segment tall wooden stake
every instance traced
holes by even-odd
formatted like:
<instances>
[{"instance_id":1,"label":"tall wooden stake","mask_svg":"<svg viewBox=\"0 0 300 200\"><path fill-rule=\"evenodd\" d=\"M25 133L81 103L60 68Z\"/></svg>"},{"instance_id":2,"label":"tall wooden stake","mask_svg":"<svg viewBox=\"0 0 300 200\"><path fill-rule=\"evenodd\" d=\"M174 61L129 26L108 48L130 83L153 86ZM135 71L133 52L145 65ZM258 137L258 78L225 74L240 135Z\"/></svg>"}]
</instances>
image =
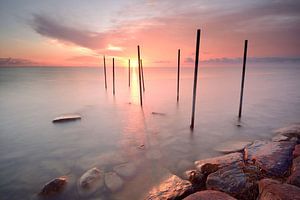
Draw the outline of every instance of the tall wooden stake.
<instances>
[{"instance_id":1,"label":"tall wooden stake","mask_svg":"<svg viewBox=\"0 0 300 200\"><path fill-rule=\"evenodd\" d=\"M142 85L141 80L141 66L140 53L140 49L139 45L137 46L138 52L138 63L139 77L139 82L140 96L140 102L141 106L143 105L142 94L142 87L141 83Z\"/></svg>"},{"instance_id":2,"label":"tall wooden stake","mask_svg":"<svg viewBox=\"0 0 300 200\"><path fill-rule=\"evenodd\" d=\"M107 84L106 71L106 67L105 56L103 56L104 67L104 71L105 83L105 89L107 89Z\"/></svg>"},{"instance_id":3,"label":"tall wooden stake","mask_svg":"<svg viewBox=\"0 0 300 200\"><path fill-rule=\"evenodd\" d=\"M244 46L244 50L243 65L242 75L241 88L240 99L239 112L238 117L241 118L242 112L243 95L244 87L245 74L246 66L247 52L248 40L245 40Z\"/></svg>"},{"instance_id":4,"label":"tall wooden stake","mask_svg":"<svg viewBox=\"0 0 300 200\"><path fill-rule=\"evenodd\" d=\"M140 60L141 64L141 70L142 80L143 92L145 92L145 88L144 77L143 70L142 59Z\"/></svg>"},{"instance_id":5,"label":"tall wooden stake","mask_svg":"<svg viewBox=\"0 0 300 200\"><path fill-rule=\"evenodd\" d=\"M131 80L131 76L130 72L131 74L130 63L130 58L128 61L128 70L129 82L129 86L130 88Z\"/></svg>"},{"instance_id":6,"label":"tall wooden stake","mask_svg":"<svg viewBox=\"0 0 300 200\"><path fill-rule=\"evenodd\" d=\"M113 95L115 95L115 71L114 58L113 59Z\"/></svg>"},{"instance_id":7,"label":"tall wooden stake","mask_svg":"<svg viewBox=\"0 0 300 200\"><path fill-rule=\"evenodd\" d=\"M191 124L190 127L192 131L194 128L195 111L196 97L197 83L198 69L199 55L200 39L200 29L198 29L197 32L196 49L195 62L194 79L193 95L192 110Z\"/></svg>"},{"instance_id":8,"label":"tall wooden stake","mask_svg":"<svg viewBox=\"0 0 300 200\"><path fill-rule=\"evenodd\" d=\"M177 103L179 100L179 88L180 74L180 49L178 49L178 63L177 78Z\"/></svg>"}]
</instances>

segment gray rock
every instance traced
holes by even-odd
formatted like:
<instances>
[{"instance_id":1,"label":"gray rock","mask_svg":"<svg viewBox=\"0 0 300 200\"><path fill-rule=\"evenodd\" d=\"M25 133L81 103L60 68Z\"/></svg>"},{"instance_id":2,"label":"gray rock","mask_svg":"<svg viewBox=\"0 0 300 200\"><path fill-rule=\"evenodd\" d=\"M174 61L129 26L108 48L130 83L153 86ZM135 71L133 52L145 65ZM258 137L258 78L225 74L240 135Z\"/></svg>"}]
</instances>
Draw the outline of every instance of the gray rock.
<instances>
[{"instance_id":1,"label":"gray rock","mask_svg":"<svg viewBox=\"0 0 300 200\"><path fill-rule=\"evenodd\" d=\"M52 120L53 123L61 122L65 122L79 120L81 119L81 116L77 114L65 114L67 115L62 115L57 117Z\"/></svg>"},{"instance_id":2,"label":"gray rock","mask_svg":"<svg viewBox=\"0 0 300 200\"><path fill-rule=\"evenodd\" d=\"M120 165L119 165L113 168L116 173L121 176L124 177L128 178L134 176L136 172L136 167L134 163L125 163Z\"/></svg>"},{"instance_id":3,"label":"gray rock","mask_svg":"<svg viewBox=\"0 0 300 200\"><path fill-rule=\"evenodd\" d=\"M299 139L300 137L300 123L295 123L297 124L293 124L286 127L281 128L276 130L275 133L283 135L289 137L289 138L296 137Z\"/></svg>"},{"instance_id":4,"label":"gray rock","mask_svg":"<svg viewBox=\"0 0 300 200\"><path fill-rule=\"evenodd\" d=\"M181 199L187 196L193 192L192 185L189 181L183 180L178 177L174 175L167 177L167 179L162 182L157 186L153 187L153 188L145 199L150 200L172 200Z\"/></svg>"},{"instance_id":5,"label":"gray rock","mask_svg":"<svg viewBox=\"0 0 300 200\"><path fill-rule=\"evenodd\" d=\"M292 170L291 168L291 174L288 178L287 183L294 185L298 187L300 187L300 157L298 157L293 160Z\"/></svg>"},{"instance_id":6,"label":"gray rock","mask_svg":"<svg viewBox=\"0 0 300 200\"><path fill-rule=\"evenodd\" d=\"M252 144L252 142L246 141L231 141L227 142L217 146L215 149L217 151L224 153L230 153L243 151L246 146Z\"/></svg>"},{"instance_id":7,"label":"gray rock","mask_svg":"<svg viewBox=\"0 0 300 200\"><path fill-rule=\"evenodd\" d=\"M108 189L112 192L115 192L121 189L124 183L124 182L117 174L113 172L110 172L105 174L105 184Z\"/></svg>"},{"instance_id":8,"label":"gray rock","mask_svg":"<svg viewBox=\"0 0 300 200\"><path fill-rule=\"evenodd\" d=\"M78 190L80 195L82 196L86 196L90 195L96 191L97 190L101 189L104 185L104 176L103 172L96 168L92 168L84 173L80 178L78 181Z\"/></svg>"},{"instance_id":9,"label":"gray rock","mask_svg":"<svg viewBox=\"0 0 300 200\"><path fill-rule=\"evenodd\" d=\"M205 190L203 191L197 192L188 196L189 197L184 198L184 200L236 200L235 198L225 193L219 191L209 190Z\"/></svg>"},{"instance_id":10,"label":"gray rock","mask_svg":"<svg viewBox=\"0 0 300 200\"><path fill-rule=\"evenodd\" d=\"M52 180L45 184L39 194L39 195L44 196L51 196L59 193L63 191L67 183L67 177L65 176L61 176L63 177L56 178Z\"/></svg>"},{"instance_id":11,"label":"gray rock","mask_svg":"<svg viewBox=\"0 0 300 200\"><path fill-rule=\"evenodd\" d=\"M253 164L261 168L267 175L276 176L284 176L287 174L292 161L292 152L295 146L295 142L286 141L278 142L256 141L252 145L245 147L245 160L249 163Z\"/></svg>"}]
</instances>

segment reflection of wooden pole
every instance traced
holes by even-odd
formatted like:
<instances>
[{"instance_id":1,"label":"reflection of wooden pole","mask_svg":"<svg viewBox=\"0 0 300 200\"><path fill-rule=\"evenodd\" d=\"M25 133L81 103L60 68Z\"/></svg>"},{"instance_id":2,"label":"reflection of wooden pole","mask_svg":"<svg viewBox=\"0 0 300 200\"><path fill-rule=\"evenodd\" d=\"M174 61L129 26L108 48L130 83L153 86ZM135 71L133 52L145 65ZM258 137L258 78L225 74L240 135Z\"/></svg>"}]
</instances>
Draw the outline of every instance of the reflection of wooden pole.
<instances>
[{"instance_id":1,"label":"reflection of wooden pole","mask_svg":"<svg viewBox=\"0 0 300 200\"><path fill-rule=\"evenodd\" d=\"M115 95L115 70L114 61L114 57L113 59L113 95Z\"/></svg>"},{"instance_id":2,"label":"reflection of wooden pole","mask_svg":"<svg viewBox=\"0 0 300 200\"><path fill-rule=\"evenodd\" d=\"M143 70L142 59L140 60L141 64L141 70L142 80L143 92L145 92L145 88L144 77Z\"/></svg>"},{"instance_id":3,"label":"reflection of wooden pole","mask_svg":"<svg viewBox=\"0 0 300 200\"><path fill-rule=\"evenodd\" d=\"M106 67L105 56L103 56L104 67L104 71L105 83L105 89L107 89L107 84L106 71Z\"/></svg>"},{"instance_id":4,"label":"reflection of wooden pole","mask_svg":"<svg viewBox=\"0 0 300 200\"><path fill-rule=\"evenodd\" d=\"M194 79L193 96L192 113L191 123L190 127L193 131L194 127L195 111L196 97L197 83L198 69L199 55L200 39L200 32L201 32L199 28L197 31L196 49L195 62Z\"/></svg>"},{"instance_id":5,"label":"reflection of wooden pole","mask_svg":"<svg viewBox=\"0 0 300 200\"><path fill-rule=\"evenodd\" d=\"M179 100L179 86L180 72L180 49L178 49L178 63L177 78L177 103Z\"/></svg>"},{"instance_id":6,"label":"reflection of wooden pole","mask_svg":"<svg viewBox=\"0 0 300 200\"><path fill-rule=\"evenodd\" d=\"M248 40L245 40L244 46L244 50L243 65L242 75L241 88L240 98L239 113L238 117L241 118L242 112L243 95L244 88L244 84L245 74L246 66L247 52Z\"/></svg>"},{"instance_id":7,"label":"reflection of wooden pole","mask_svg":"<svg viewBox=\"0 0 300 200\"><path fill-rule=\"evenodd\" d=\"M140 101L141 107L143 105L142 96L142 92L141 77L141 66L140 53L140 49L139 45L137 46L138 52L138 63L139 77L139 82L140 96Z\"/></svg>"},{"instance_id":8,"label":"reflection of wooden pole","mask_svg":"<svg viewBox=\"0 0 300 200\"><path fill-rule=\"evenodd\" d=\"M129 86L130 88L131 79L130 74L131 76L130 72L131 74L130 65L130 60L129 58L128 65L129 67L128 68L129 82Z\"/></svg>"}]
</instances>

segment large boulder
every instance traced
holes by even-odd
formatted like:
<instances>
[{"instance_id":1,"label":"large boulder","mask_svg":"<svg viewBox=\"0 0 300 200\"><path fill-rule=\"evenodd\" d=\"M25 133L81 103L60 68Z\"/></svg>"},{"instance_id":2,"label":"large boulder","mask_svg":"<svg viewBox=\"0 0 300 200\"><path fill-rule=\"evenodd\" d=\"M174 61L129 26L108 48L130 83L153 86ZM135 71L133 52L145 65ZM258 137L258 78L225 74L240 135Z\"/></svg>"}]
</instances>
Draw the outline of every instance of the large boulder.
<instances>
[{"instance_id":1,"label":"large boulder","mask_svg":"<svg viewBox=\"0 0 300 200\"><path fill-rule=\"evenodd\" d=\"M175 175L173 175L168 177L162 182L157 186L153 187L146 198L148 200L177 200L182 199L187 196L193 192L192 184L188 181L180 179L180 178Z\"/></svg>"},{"instance_id":2,"label":"large boulder","mask_svg":"<svg viewBox=\"0 0 300 200\"><path fill-rule=\"evenodd\" d=\"M92 168L87 171L79 178L77 186L78 188L79 194L82 196L86 196L90 195L96 191L100 189L104 186L104 173L100 170L97 168Z\"/></svg>"},{"instance_id":3,"label":"large boulder","mask_svg":"<svg viewBox=\"0 0 300 200\"><path fill-rule=\"evenodd\" d=\"M67 183L67 177L63 176L62 177L56 178L52 180L45 184L39 194L39 195L47 197L47 196L51 196L59 193L63 191Z\"/></svg>"},{"instance_id":4,"label":"large boulder","mask_svg":"<svg viewBox=\"0 0 300 200\"><path fill-rule=\"evenodd\" d=\"M259 181L259 200L300 200L300 188L297 187L289 184L283 184L277 181L270 179L263 179Z\"/></svg>"},{"instance_id":5,"label":"large boulder","mask_svg":"<svg viewBox=\"0 0 300 200\"><path fill-rule=\"evenodd\" d=\"M295 158L299 156L300 156L300 144L299 144L297 145L296 145L294 150L293 153L293 157Z\"/></svg>"},{"instance_id":6,"label":"large boulder","mask_svg":"<svg viewBox=\"0 0 300 200\"><path fill-rule=\"evenodd\" d=\"M291 174L288 178L287 183L300 187L300 157L298 157L293 160L292 170L291 168Z\"/></svg>"},{"instance_id":7,"label":"large boulder","mask_svg":"<svg viewBox=\"0 0 300 200\"><path fill-rule=\"evenodd\" d=\"M235 198L225 193L219 191L209 190L205 190L203 191L197 192L188 196L189 197L184 198L184 200L236 200Z\"/></svg>"},{"instance_id":8,"label":"large boulder","mask_svg":"<svg viewBox=\"0 0 300 200\"><path fill-rule=\"evenodd\" d=\"M256 178L254 178L247 173L245 173L243 169L245 167L241 164L235 164L228 166L224 167L213 173L207 176L206 187L207 189L216 190L228 193L228 194L239 199L256 199L258 192L256 181Z\"/></svg>"},{"instance_id":9,"label":"large boulder","mask_svg":"<svg viewBox=\"0 0 300 200\"><path fill-rule=\"evenodd\" d=\"M252 145L245 147L245 160L249 163L253 164L259 167L268 175L275 176L279 176L283 177L287 174L293 158L292 153L296 142L288 141L277 142L259 141L255 141Z\"/></svg>"}]
</instances>

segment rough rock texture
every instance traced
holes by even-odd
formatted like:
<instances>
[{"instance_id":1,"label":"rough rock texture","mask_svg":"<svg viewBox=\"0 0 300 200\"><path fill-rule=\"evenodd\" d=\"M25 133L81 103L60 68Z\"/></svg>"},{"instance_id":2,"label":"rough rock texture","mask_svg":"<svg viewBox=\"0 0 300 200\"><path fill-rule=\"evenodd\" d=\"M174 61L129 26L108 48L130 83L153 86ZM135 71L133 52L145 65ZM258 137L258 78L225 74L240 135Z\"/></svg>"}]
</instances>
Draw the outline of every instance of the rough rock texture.
<instances>
[{"instance_id":1,"label":"rough rock texture","mask_svg":"<svg viewBox=\"0 0 300 200\"><path fill-rule=\"evenodd\" d=\"M188 196L189 197L184 198L184 200L236 200L235 198L225 193L219 191L209 190L205 190L203 191L197 192Z\"/></svg>"},{"instance_id":2,"label":"rough rock texture","mask_svg":"<svg viewBox=\"0 0 300 200\"><path fill-rule=\"evenodd\" d=\"M299 156L300 156L300 144L299 144L297 145L296 145L294 150L293 153L293 157L295 158Z\"/></svg>"},{"instance_id":3,"label":"rough rock texture","mask_svg":"<svg viewBox=\"0 0 300 200\"><path fill-rule=\"evenodd\" d=\"M280 182L270 179L263 179L259 181L259 199L262 200L300 200L300 188L297 187L289 184L281 184Z\"/></svg>"},{"instance_id":4,"label":"rough rock texture","mask_svg":"<svg viewBox=\"0 0 300 200\"><path fill-rule=\"evenodd\" d=\"M300 123L295 123L297 124L293 124L286 127L281 128L276 130L275 133L283 135L289 137L287 138L298 137L296 138L300 139Z\"/></svg>"},{"instance_id":5,"label":"rough rock texture","mask_svg":"<svg viewBox=\"0 0 300 200\"><path fill-rule=\"evenodd\" d=\"M295 142L286 141L278 142L256 141L253 144L245 148L245 160L248 162L260 167L267 175L276 176L283 176L288 173L289 167L292 161L292 152L295 146Z\"/></svg>"},{"instance_id":6,"label":"rough rock texture","mask_svg":"<svg viewBox=\"0 0 300 200\"><path fill-rule=\"evenodd\" d=\"M152 190L151 190L146 198L148 200L178 200L183 198L187 196L193 192L192 185L189 181L183 180L178 177L174 175L173 175L169 177L159 185L152 188Z\"/></svg>"},{"instance_id":7,"label":"rough rock texture","mask_svg":"<svg viewBox=\"0 0 300 200\"><path fill-rule=\"evenodd\" d=\"M202 173L198 170L189 170L185 172L183 176L184 176L184 178L188 180L192 183L193 187L193 188L197 189L196 190L205 188L205 185L207 176Z\"/></svg>"},{"instance_id":8,"label":"rough rock texture","mask_svg":"<svg viewBox=\"0 0 300 200\"><path fill-rule=\"evenodd\" d=\"M119 165L113 168L116 173L121 176L124 177L128 178L134 176L137 169L136 168L135 164L133 163L126 163Z\"/></svg>"},{"instance_id":9,"label":"rough rock texture","mask_svg":"<svg viewBox=\"0 0 300 200\"><path fill-rule=\"evenodd\" d=\"M223 153L227 153L238 152L243 151L246 146L252 144L252 142L244 141L230 141L228 142L227 142L217 146L215 149L215 150Z\"/></svg>"},{"instance_id":10,"label":"rough rock texture","mask_svg":"<svg viewBox=\"0 0 300 200\"><path fill-rule=\"evenodd\" d=\"M244 173L242 164L233 164L235 165L226 166L211 174L207 176L206 187L207 189L218 190L230 194L230 195L239 199L256 199L258 191L256 181L256 179L252 177L247 173Z\"/></svg>"},{"instance_id":11,"label":"rough rock texture","mask_svg":"<svg viewBox=\"0 0 300 200\"><path fill-rule=\"evenodd\" d=\"M106 173L105 176L105 184L108 189L113 192L117 191L121 189L124 183L124 182L116 173L112 172L108 173Z\"/></svg>"},{"instance_id":12,"label":"rough rock texture","mask_svg":"<svg viewBox=\"0 0 300 200\"><path fill-rule=\"evenodd\" d=\"M67 115L63 115L59 116L52 120L53 123L61 122L65 122L78 120L81 119L81 116L77 114L65 114Z\"/></svg>"},{"instance_id":13,"label":"rough rock texture","mask_svg":"<svg viewBox=\"0 0 300 200\"><path fill-rule=\"evenodd\" d=\"M298 157L293 160L292 170L291 168L291 174L288 178L287 183L300 187L300 157Z\"/></svg>"},{"instance_id":14,"label":"rough rock texture","mask_svg":"<svg viewBox=\"0 0 300 200\"><path fill-rule=\"evenodd\" d=\"M102 188L104 185L104 177L103 172L98 169L99 168L92 168L84 173L80 178L78 182L78 189L79 193L81 196L85 196L89 195L93 193L97 190Z\"/></svg>"},{"instance_id":15,"label":"rough rock texture","mask_svg":"<svg viewBox=\"0 0 300 200\"><path fill-rule=\"evenodd\" d=\"M67 183L67 177L63 176L63 177L56 178L52 180L45 184L39 194L39 195L44 196L49 196L54 195L62 191L65 187Z\"/></svg>"}]
</instances>

